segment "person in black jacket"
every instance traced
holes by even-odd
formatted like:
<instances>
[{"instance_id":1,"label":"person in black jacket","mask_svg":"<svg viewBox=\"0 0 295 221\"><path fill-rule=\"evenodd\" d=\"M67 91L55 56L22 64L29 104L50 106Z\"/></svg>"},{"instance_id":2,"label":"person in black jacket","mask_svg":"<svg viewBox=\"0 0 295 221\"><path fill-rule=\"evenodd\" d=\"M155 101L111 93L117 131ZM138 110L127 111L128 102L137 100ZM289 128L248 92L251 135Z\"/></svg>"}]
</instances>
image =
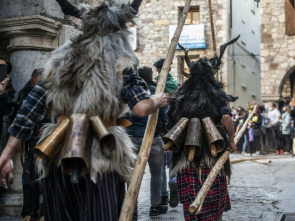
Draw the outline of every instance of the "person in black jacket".
<instances>
[{"instance_id":1,"label":"person in black jacket","mask_svg":"<svg viewBox=\"0 0 295 221\"><path fill-rule=\"evenodd\" d=\"M160 108L158 121L155 132L150 154L148 161L150 169L151 177L151 186L150 190L151 194L151 206L149 216L156 216L160 214L166 213L168 209L167 205L162 205L161 202L162 170L164 151L162 148L164 145L162 140L160 136L161 132L166 134L167 130L166 128L167 122L167 116L166 114L168 107L167 105L161 108ZM132 140L136 148L135 152L139 152L141 146L145 131L148 119L148 117L141 117L131 113L131 116L123 116L131 121L132 125L126 128L126 129ZM148 86L150 93L154 95L156 88L156 84L152 80L153 75L151 67L143 67L138 69L138 75L145 80ZM136 220L135 214L132 220Z\"/></svg>"},{"instance_id":2,"label":"person in black jacket","mask_svg":"<svg viewBox=\"0 0 295 221\"><path fill-rule=\"evenodd\" d=\"M4 116L6 116L11 112L13 105L13 100L15 92L15 91L10 80L9 75L12 69L12 66L8 58L4 57L0 57L0 65L8 65L8 70L7 77L1 82L0 83L0 108L0 138L1 142L0 153L1 153L7 141L6 130L2 131L3 125L3 120Z\"/></svg>"},{"instance_id":3,"label":"person in black jacket","mask_svg":"<svg viewBox=\"0 0 295 221\"><path fill-rule=\"evenodd\" d=\"M32 73L31 78L26 84L20 91L18 95L18 101L22 103L23 99L24 101L25 99L33 88L34 88L34 86L38 84L41 78L41 76L43 72L43 68L36 68L38 69L34 69L34 71Z\"/></svg>"},{"instance_id":4,"label":"person in black jacket","mask_svg":"<svg viewBox=\"0 0 295 221\"><path fill-rule=\"evenodd\" d=\"M36 161L34 153L34 148L39 138L38 132L42 125L37 125L33 131L33 133L29 141L25 142L25 155L23 165L23 176L22 174L23 182L23 200L22 217L24 217L24 220L38 220L39 199L40 197L39 185L37 172L35 169L35 161ZM21 105L31 91L38 83L40 81L43 70L42 68L36 68L32 73L31 78L26 84L19 92L17 101L18 107L14 111L14 116L16 116L18 110Z\"/></svg>"},{"instance_id":5,"label":"person in black jacket","mask_svg":"<svg viewBox=\"0 0 295 221\"><path fill-rule=\"evenodd\" d=\"M253 138L252 142L250 142L250 147L252 147L250 153L256 153L253 155L260 155L261 150L260 139L261 135L262 137L262 128L261 130L262 122L262 116L259 108L256 108L255 111L254 115L251 120L251 127Z\"/></svg>"}]
</instances>

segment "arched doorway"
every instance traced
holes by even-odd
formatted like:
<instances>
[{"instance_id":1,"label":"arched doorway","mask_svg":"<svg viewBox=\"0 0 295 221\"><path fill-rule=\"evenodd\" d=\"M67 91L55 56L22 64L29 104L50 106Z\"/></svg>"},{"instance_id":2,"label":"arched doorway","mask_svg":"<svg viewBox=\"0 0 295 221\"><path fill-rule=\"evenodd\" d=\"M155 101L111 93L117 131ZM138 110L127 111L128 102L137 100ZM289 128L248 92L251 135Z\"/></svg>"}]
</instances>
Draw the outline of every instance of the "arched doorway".
<instances>
[{"instance_id":1,"label":"arched doorway","mask_svg":"<svg viewBox=\"0 0 295 221\"><path fill-rule=\"evenodd\" d=\"M294 96L295 98L295 87L294 89L295 83L295 65L293 68L289 69L283 78L280 84L279 89L279 93L281 97L289 96L293 98Z\"/></svg>"}]
</instances>

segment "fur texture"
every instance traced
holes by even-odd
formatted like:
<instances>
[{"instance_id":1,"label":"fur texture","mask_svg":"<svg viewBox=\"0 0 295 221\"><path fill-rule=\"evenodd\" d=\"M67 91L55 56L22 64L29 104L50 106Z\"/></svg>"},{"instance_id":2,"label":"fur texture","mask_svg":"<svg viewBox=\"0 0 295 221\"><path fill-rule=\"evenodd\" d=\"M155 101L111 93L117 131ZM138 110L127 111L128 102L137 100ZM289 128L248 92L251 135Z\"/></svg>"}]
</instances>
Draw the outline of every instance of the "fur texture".
<instances>
[{"instance_id":1,"label":"fur texture","mask_svg":"<svg viewBox=\"0 0 295 221\"><path fill-rule=\"evenodd\" d=\"M230 95L227 95L223 89L223 84L215 80L214 75L216 66L213 65L214 59L203 58L198 61L193 63L190 72L191 76L173 96L168 114L172 121L177 122L183 117L189 118L196 118L202 119L209 116L215 124L219 124L221 119L219 113L219 108L223 107L226 103L235 101L237 98ZM211 168L215 165L216 162L225 150L218 153L217 157L213 158L210 153L207 139L203 139L202 150L202 157L195 157L194 163L198 170L203 166ZM187 155L182 149L179 153L173 154L173 159L174 165L173 170L173 174L175 174L190 165L188 164ZM226 133L224 127L216 127L225 141L226 147L229 147L229 141ZM229 160L225 164L223 172L230 178L231 170ZM206 137L205 133L202 137Z\"/></svg>"},{"instance_id":2,"label":"fur texture","mask_svg":"<svg viewBox=\"0 0 295 221\"><path fill-rule=\"evenodd\" d=\"M80 5L79 8L82 20L81 34L54 51L45 68L45 72L43 78L43 84L47 91L47 97L46 104L50 112L51 118L55 119L60 116L70 116L74 113L82 113L86 114L90 117L98 114L105 122L114 120L119 116L126 107L123 103L120 97L121 90L123 86L123 71L127 69L132 70L138 64L138 60L130 46L127 38L129 34L125 23L132 22L135 14L130 6L128 1L119 1L109 0L103 2L95 8L91 8L87 5ZM110 131L115 135L117 142L116 150L113 151L111 160L104 158L101 153L99 144L94 137L92 143L92 148L91 167L90 171L92 180L96 180L97 174L101 174L111 170L115 170L128 181L131 175L131 168L135 158L132 152L132 143L123 129L119 127L109 127ZM54 125L48 125L45 130L47 135L54 129ZM43 172L46 176L46 170L39 167ZM60 156L56 163L59 165Z\"/></svg>"}]
</instances>

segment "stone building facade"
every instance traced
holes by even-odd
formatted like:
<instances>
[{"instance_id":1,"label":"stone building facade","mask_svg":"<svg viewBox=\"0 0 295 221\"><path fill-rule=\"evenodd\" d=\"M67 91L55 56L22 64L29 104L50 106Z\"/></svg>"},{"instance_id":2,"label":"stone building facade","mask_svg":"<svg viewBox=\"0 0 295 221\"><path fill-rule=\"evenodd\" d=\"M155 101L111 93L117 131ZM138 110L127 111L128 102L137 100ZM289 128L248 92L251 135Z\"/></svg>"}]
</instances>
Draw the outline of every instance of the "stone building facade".
<instances>
[{"instance_id":1,"label":"stone building facade","mask_svg":"<svg viewBox=\"0 0 295 221\"><path fill-rule=\"evenodd\" d=\"M243 0L243 7L238 1L222 0L212 0L212 6L217 49L217 53L219 53L219 46L224 43L240 34L243 35L235 45L229 46L222 60L223 63L219 72L221 81L225 84L227 92L239 96L239 100L230 105L237 107L239 105L246 106L248 102L255 100L260 103L260 57L259 53L260 43L259 6L255 0ZM169 1L169 0L156 1L158 0L147 0L143 2L137 21L138 39L138 47L136 51L142 66L153 66L154 62L161 58L165 58L169 45L169 27L178 23L178 19L186 2L182 0ZM205 25L205 38L207 47L203 49L191 49L189 53L192 60L194 60L204 56L209 57L213 57L213 49L209 13L208 4L208 0L193 0L191 4L191 10L198 10L199 23ZM177 49L175 55L171 69L171 73L181 84L186 78L182 75L181 70L186 68L182 61L184 53ZM246 21L246 28L241 25L241 15L245 16L242 20ZM252 33L254 29L256 36L252 37L247 36ZM253 5L255 6L254 13L252 9ZM157 75L155 68L153 73ZM247 42L247 46L244 46L245 42ZM247 13L243 12L247 9Z\"/></svg>"},{"instance_id":2,"label":"stone building facade","mask_svg":"<svg viewBox=\"0 0 295 221\"><path fill-rule=\"evenodd\" d=\"M165 58L167 53L170 42L169 41L169 26L178 24L178 19L181 14L185 1L179 0L172 1L168 0L156 1L158 0L147 0L142 3L140 12L136 21L138 32L138 48L136 52L142 66L153 66L154 62L161 58ZM212 57L213 51L208 7L208 0L193 0L190 8L199 10L199 23L204 24L205 26L205 37L207 45L207 49L200 49L190 50L189 54L193 60L203 56ZM216 41L218 46L228 40L227 25L227 0L212 0L213 15L215 23ZM177 49L171 68L171 74L180 81L184 80L179 72L179 62L176 56L182 56L185 54L181 51ZM227 74L226 54L223 59L224 63L221 70L222 81L226 82Z\"/></svg>"},{"instance_id":3,"label":"stone building facade","mask_svg":"<svg viewBox=\"0 0 295 221\"><path fill-rule=\"evenodd\" d=\"M265 102L277 102L281 96L289 96L294 97L291 93L290 78L294 80L295 62L295 21L294 0L274 0L272 1L261 1L261 84L262 100Z\"/></svg>"}]
</instances>

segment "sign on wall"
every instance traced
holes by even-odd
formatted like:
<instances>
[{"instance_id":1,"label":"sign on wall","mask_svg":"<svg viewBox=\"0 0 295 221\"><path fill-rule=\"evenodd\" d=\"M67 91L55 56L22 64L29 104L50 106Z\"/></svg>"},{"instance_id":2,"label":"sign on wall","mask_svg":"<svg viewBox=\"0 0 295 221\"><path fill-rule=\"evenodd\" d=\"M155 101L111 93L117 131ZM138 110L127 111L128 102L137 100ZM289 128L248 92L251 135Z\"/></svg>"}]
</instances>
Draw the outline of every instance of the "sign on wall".
<instances>
[{"instance_id":1,"label":"sign on wall","mask_svg":"<svg viewBox=\"0 0 295 221\"><path fill-rule=\"evenodd\" d=\"M184 47L190 49L196 49L205 48L207 47L205 39L205 28L204 24L200 24L196 25L184 25L179 41L180 44ZM170 44L171 40L173 37L177 26L175 25L170 25L169 28L169 42ZM178 47L177 45L177 49L181 49Z\"/></svg>"}]
</instances>

